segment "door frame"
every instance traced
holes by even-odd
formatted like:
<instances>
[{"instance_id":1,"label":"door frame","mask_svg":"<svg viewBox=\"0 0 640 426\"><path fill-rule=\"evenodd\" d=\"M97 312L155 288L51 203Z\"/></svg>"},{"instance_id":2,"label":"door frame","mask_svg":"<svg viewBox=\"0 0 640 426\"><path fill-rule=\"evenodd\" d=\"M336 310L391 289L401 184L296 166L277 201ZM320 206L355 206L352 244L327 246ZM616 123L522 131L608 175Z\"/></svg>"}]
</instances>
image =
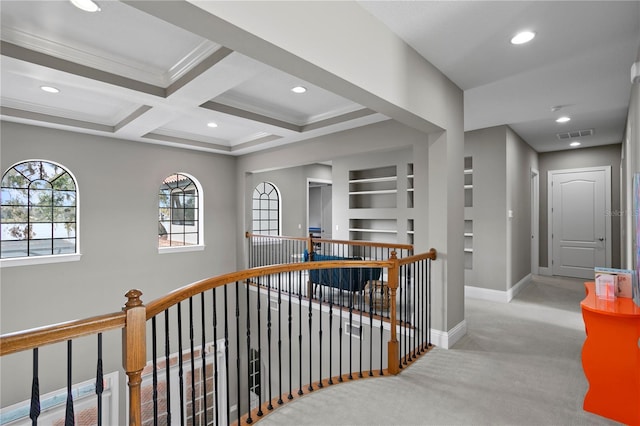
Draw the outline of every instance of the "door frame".
<instances>
[{"instance_id":1,"label":"door frame","mask_svg":"<svg viewBox=\"0 0 640 426\"><path fill-rule=\"evenodd\" d=\"M308 237L310 232L308 232L309 228L309 189L311 183L319 183L332 185L333 184L332 180L316 178L311 178L307 177L306 190L306 214L305 221L306 219L305 236Z\"/></svg>"},{"instance_id":2,"label":"door frame","mask_svg":"<svg viewBox=\"0 0 640 426\"><path fill-rule=\"evenodd\" d=\"M553 275L553 241L552 237L553 225L553 216L552 212L553 206L553 195L552 184L554 175L559 174L582 173L582 172L601 171L605 171L605 230L606 234L605 245L605 263L604 267L611 267L612 238L611 229L611 166L603 166L569 169L553 170L549 170L547 174L547 228L548 234L547 238L548 248L548 262L547 264L550 274Z\"/></svg>"},{"instance_id":3,"label":"door frame","mask_svg":"<svg viewBox=\"0 0 640 426\"><path fill-rule=\"evenodd\" d=\"M532 168L531 171L531 274L535 275L539 275L539 248L539 206L540 202L539 198L539 170Z\"/></svg>"}]
</instances>

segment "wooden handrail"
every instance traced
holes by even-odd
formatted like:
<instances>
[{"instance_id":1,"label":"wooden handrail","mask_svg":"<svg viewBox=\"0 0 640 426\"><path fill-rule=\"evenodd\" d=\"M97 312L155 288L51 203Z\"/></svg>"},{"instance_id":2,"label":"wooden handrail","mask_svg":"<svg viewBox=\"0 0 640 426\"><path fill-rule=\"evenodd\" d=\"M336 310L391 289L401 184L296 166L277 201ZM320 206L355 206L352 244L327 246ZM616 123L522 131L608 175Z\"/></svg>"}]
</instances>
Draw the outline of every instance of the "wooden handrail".
<instances>
[{"instance_id":1,"label":"wooden handrail","mask_svg":"<svg viewBox=\"0 0 640 426\"><path fill-rule=\"evenodd\" d=\"M179 288L153 301L146 304L146 314L147 320L157 315L172 306L191 297L206 291L234 282L241 282L251 278L259 277L274 274L315 269L348 268L368 268L372 267L389 268L393 266L394 262L387 260L368 261L362 260L332 260L324 261L304 262L263 266L225 274L220 276L205 279Z\"/></svg>"},{"instance_id":2,"label":"wooden handrail","mask_svg":"<svg viewBox=\"0 0 640 426\"><path fill-rule=\"evenodd\" d=\"M426 259L435 260L437 259L437 252L435 248L431 248L429 252L417 254L418 255L409 256L404 258L398 259L400 267L402 266Z\"/></svg>"},{"instance_id":3,"label":"wooden handrail","mask_svg":"<svg viewBox=\"0 0 640 426\"><path fill-rule=\"evenodd\" d=\"M341 240L316 238L312 238L315 243L339 244L360 246L371 247L383 248L398 249L413 250L414 246L410 244L388 243L365 241Z\"/></svg>"},{"instance_id":4,"label":"wooden handrail","mask_svg":"<svg viewBox=\"0 0 640 426\"><path fill-rule=\"evenodd\" d=\"M308 240L308 237L292 237L288 236L272 235L268 235L251 233L247 231L246 233L245 231L245 237L248 238L253 237L269 239L280 239L295 240L304 241Z\"/></svg>"},{"instance_id":5,"label":"wooden handrail","mask_svg":"<svg viewBox=\"0 0 640 426\"><path fill-rule=\"evenodd\" d=\"M86 319L70 321L7 334L0 336L0 356L3 356L18 352L48 345L115 329L124 328L126 316L124 312L116 312L114 313L97 316Z\"/></svg>"},{"instance_id":6,"label":"wooden handrail","mask_svg":"<svg viewBox=\"0 0 640 426\"><path fill-rule=\"evenodd\" d=\"M275 236L251 233L247 231L244 236L247 238L253 237L269 239L282 239L302 241L306 241L311 240L315 243L339 244L371 247L383 248L411 250L415 248L410 244L387 243L366 241L341 240L308 237Z\"/></svg>"}]
</instances>

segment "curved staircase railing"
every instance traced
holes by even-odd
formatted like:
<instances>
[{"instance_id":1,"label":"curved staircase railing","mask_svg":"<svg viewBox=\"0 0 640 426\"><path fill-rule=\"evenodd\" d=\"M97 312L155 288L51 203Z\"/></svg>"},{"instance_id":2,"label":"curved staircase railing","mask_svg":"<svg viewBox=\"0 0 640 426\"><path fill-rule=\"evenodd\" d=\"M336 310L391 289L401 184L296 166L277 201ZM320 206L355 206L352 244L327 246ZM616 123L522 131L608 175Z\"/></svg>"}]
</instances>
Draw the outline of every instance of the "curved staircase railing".
<instances>
[{"instance_id":1,"label":"curved staircase railing","mask_svg":"<svg viewBox=\"0 0 640 426\"><path fill-rule=\"evenodd\" d=\"M67 424L87 413L99 424L118 423L118 419L104 420L103 406L105 379L103 352L111 356L121 349L122 369L127 376L128 394L126 415L120 410L120 418L126 418L130 425L155 424L251 424L277 407L302 395L345 381L397 373L431 348L431 261L436 259L436 251L398 258L393 251L387 260L336 260L288 263L257 267L209 278L180 288L144 305L140 290L129 290L123 311L0 336L0 356L24 356L31 350L30 368L29 416L35 425L45 410L40 393L42 357L48 346L66 346L66 364L56 368L66 371L66 401L63 409ZM372 268L383 268L382 278L364 292L357 294L344 288L332 287L321 295L310 297L304 293L312 271L340 269L354 274ZM87 408L77 407L75 383L84 380L94 381L91 388L95 395ZM74 363L95 363L95 377L74 377ZM122 333L121 348L103 348L103 333ZM84 350L74 355L75 341L96 338L95 356ZM8 413L5 406L0 419Z\"/></svg>"}]
</instances>

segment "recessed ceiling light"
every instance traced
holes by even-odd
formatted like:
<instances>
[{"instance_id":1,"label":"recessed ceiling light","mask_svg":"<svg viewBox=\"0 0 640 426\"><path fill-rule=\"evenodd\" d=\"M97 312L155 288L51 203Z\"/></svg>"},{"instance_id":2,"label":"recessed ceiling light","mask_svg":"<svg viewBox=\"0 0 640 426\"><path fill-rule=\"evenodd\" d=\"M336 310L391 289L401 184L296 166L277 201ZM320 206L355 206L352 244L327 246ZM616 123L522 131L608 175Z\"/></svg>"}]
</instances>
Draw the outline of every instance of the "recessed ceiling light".
<instances>
[{"instance_id":1,"label":"recessed ceiling light","mask_svg":"<svg viewBox=\"0 0 640 426\"><path fill-rule=\"evenodd\" d=\"M560 117L557 119L556 120L557 123L565 123L571 120L570 117L564 116L562 117Z\"/></svg>"},{"instance_id":2,"label":"recessed ceiling light","mask_svg":"<svg viewBox=\"0 0 640 426\"><path fill-rule=\"evenodd\" d=\"M530 41L535 37L535 33L530 31L522 31L514 36L511 40L511 43L517 45L526 43Z\"/></svg>"},{"instance_id":3,"label":"recessed ceiling light","mask_svg":"<svg viewBox=\"0 0 640 426\"><path fill-rule=\"evenodd\" d=\"M214 122L210 122L206 125L211 128L215 128L218 127L218 124Z\"/></svg>"},{"instance_id":4,"label":"recessed ceiling light","mask_svg":"<svg viewBox=\"0 0 640 426\"><path fill-rule=\"evenodd\" d=\"M44 91L50 93L58 93L61 91L55 87L51 86L42 86L39 88Z\"/></svg>"},{"instance_id":5,"label":"recessed ceiling light","mask_svg":"<svg viewBox=\"0 0 640 426\"><path fill-rule=\"evenodd\" d=\"M581 143L577 141L573 141L575 142L571 142L570 145L572 147L576 147L581 145Z\"/></svg>"},{"instance_id":6,"label":"recessed ceiling light","mask_svg":"<svg viewBox=\"0 0 640 426\"><path fill-rule=\"evenodd\" d=\"M100 8L94 1L90 0L70 0L73 5L82 10L88 12L97 12L101 10Z\"/></svg>"},{"instance_id":7,"label":"recessed ceiling light","mask_svg":"<svg viewBox=\"0 0 640 426\"><path fill-rule=\"evenodd\" d=\"M295 93L302 94L300 93L304 93L308 90L305 87L301 86L297 86L291 89L291 91Z\"/></svg>"}]
</instances>

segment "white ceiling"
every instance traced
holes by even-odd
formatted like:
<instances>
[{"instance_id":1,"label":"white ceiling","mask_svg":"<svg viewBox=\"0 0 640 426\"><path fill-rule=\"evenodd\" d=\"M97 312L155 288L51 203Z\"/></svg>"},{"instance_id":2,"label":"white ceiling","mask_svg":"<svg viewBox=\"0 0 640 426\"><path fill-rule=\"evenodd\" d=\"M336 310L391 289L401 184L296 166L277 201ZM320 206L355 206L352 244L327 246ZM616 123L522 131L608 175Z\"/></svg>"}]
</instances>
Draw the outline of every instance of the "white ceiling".
<instances>
[{"instance_id":1,"label":"white ceiling","mask_svg":"<svg viewBox=\"0 0 640 426\"><path fill-rule=\"evenodd\" d=\"M0 0L2 52L0 80L2 119L107 136L235 155L239 155L388 119L382 114L205 39L117 1L99 1L101 12L90 14L77 9L65 0L33 1ZM566 149L568 141L558 141L556 133L594 128L594 135L583 139L583 146L618 143L622 140L630 91L630 69L640 45L640 1L507 2L461 1L365 1L359 2L465 91L465 131L507 124L539 152ZM535 30L538 36L527 46L510 46L510 35L523 28ZM57 95L40 91L40 85L53 85L61 90ZM298 96L289 90L298 84L307 87L307 93ZM553 121L561 113L573 118L562 126ZM554 105L564 106L558 113L550 110ZM217 128L206 127L211 120L218 124Z\"/></svg>"}]
</instances>

